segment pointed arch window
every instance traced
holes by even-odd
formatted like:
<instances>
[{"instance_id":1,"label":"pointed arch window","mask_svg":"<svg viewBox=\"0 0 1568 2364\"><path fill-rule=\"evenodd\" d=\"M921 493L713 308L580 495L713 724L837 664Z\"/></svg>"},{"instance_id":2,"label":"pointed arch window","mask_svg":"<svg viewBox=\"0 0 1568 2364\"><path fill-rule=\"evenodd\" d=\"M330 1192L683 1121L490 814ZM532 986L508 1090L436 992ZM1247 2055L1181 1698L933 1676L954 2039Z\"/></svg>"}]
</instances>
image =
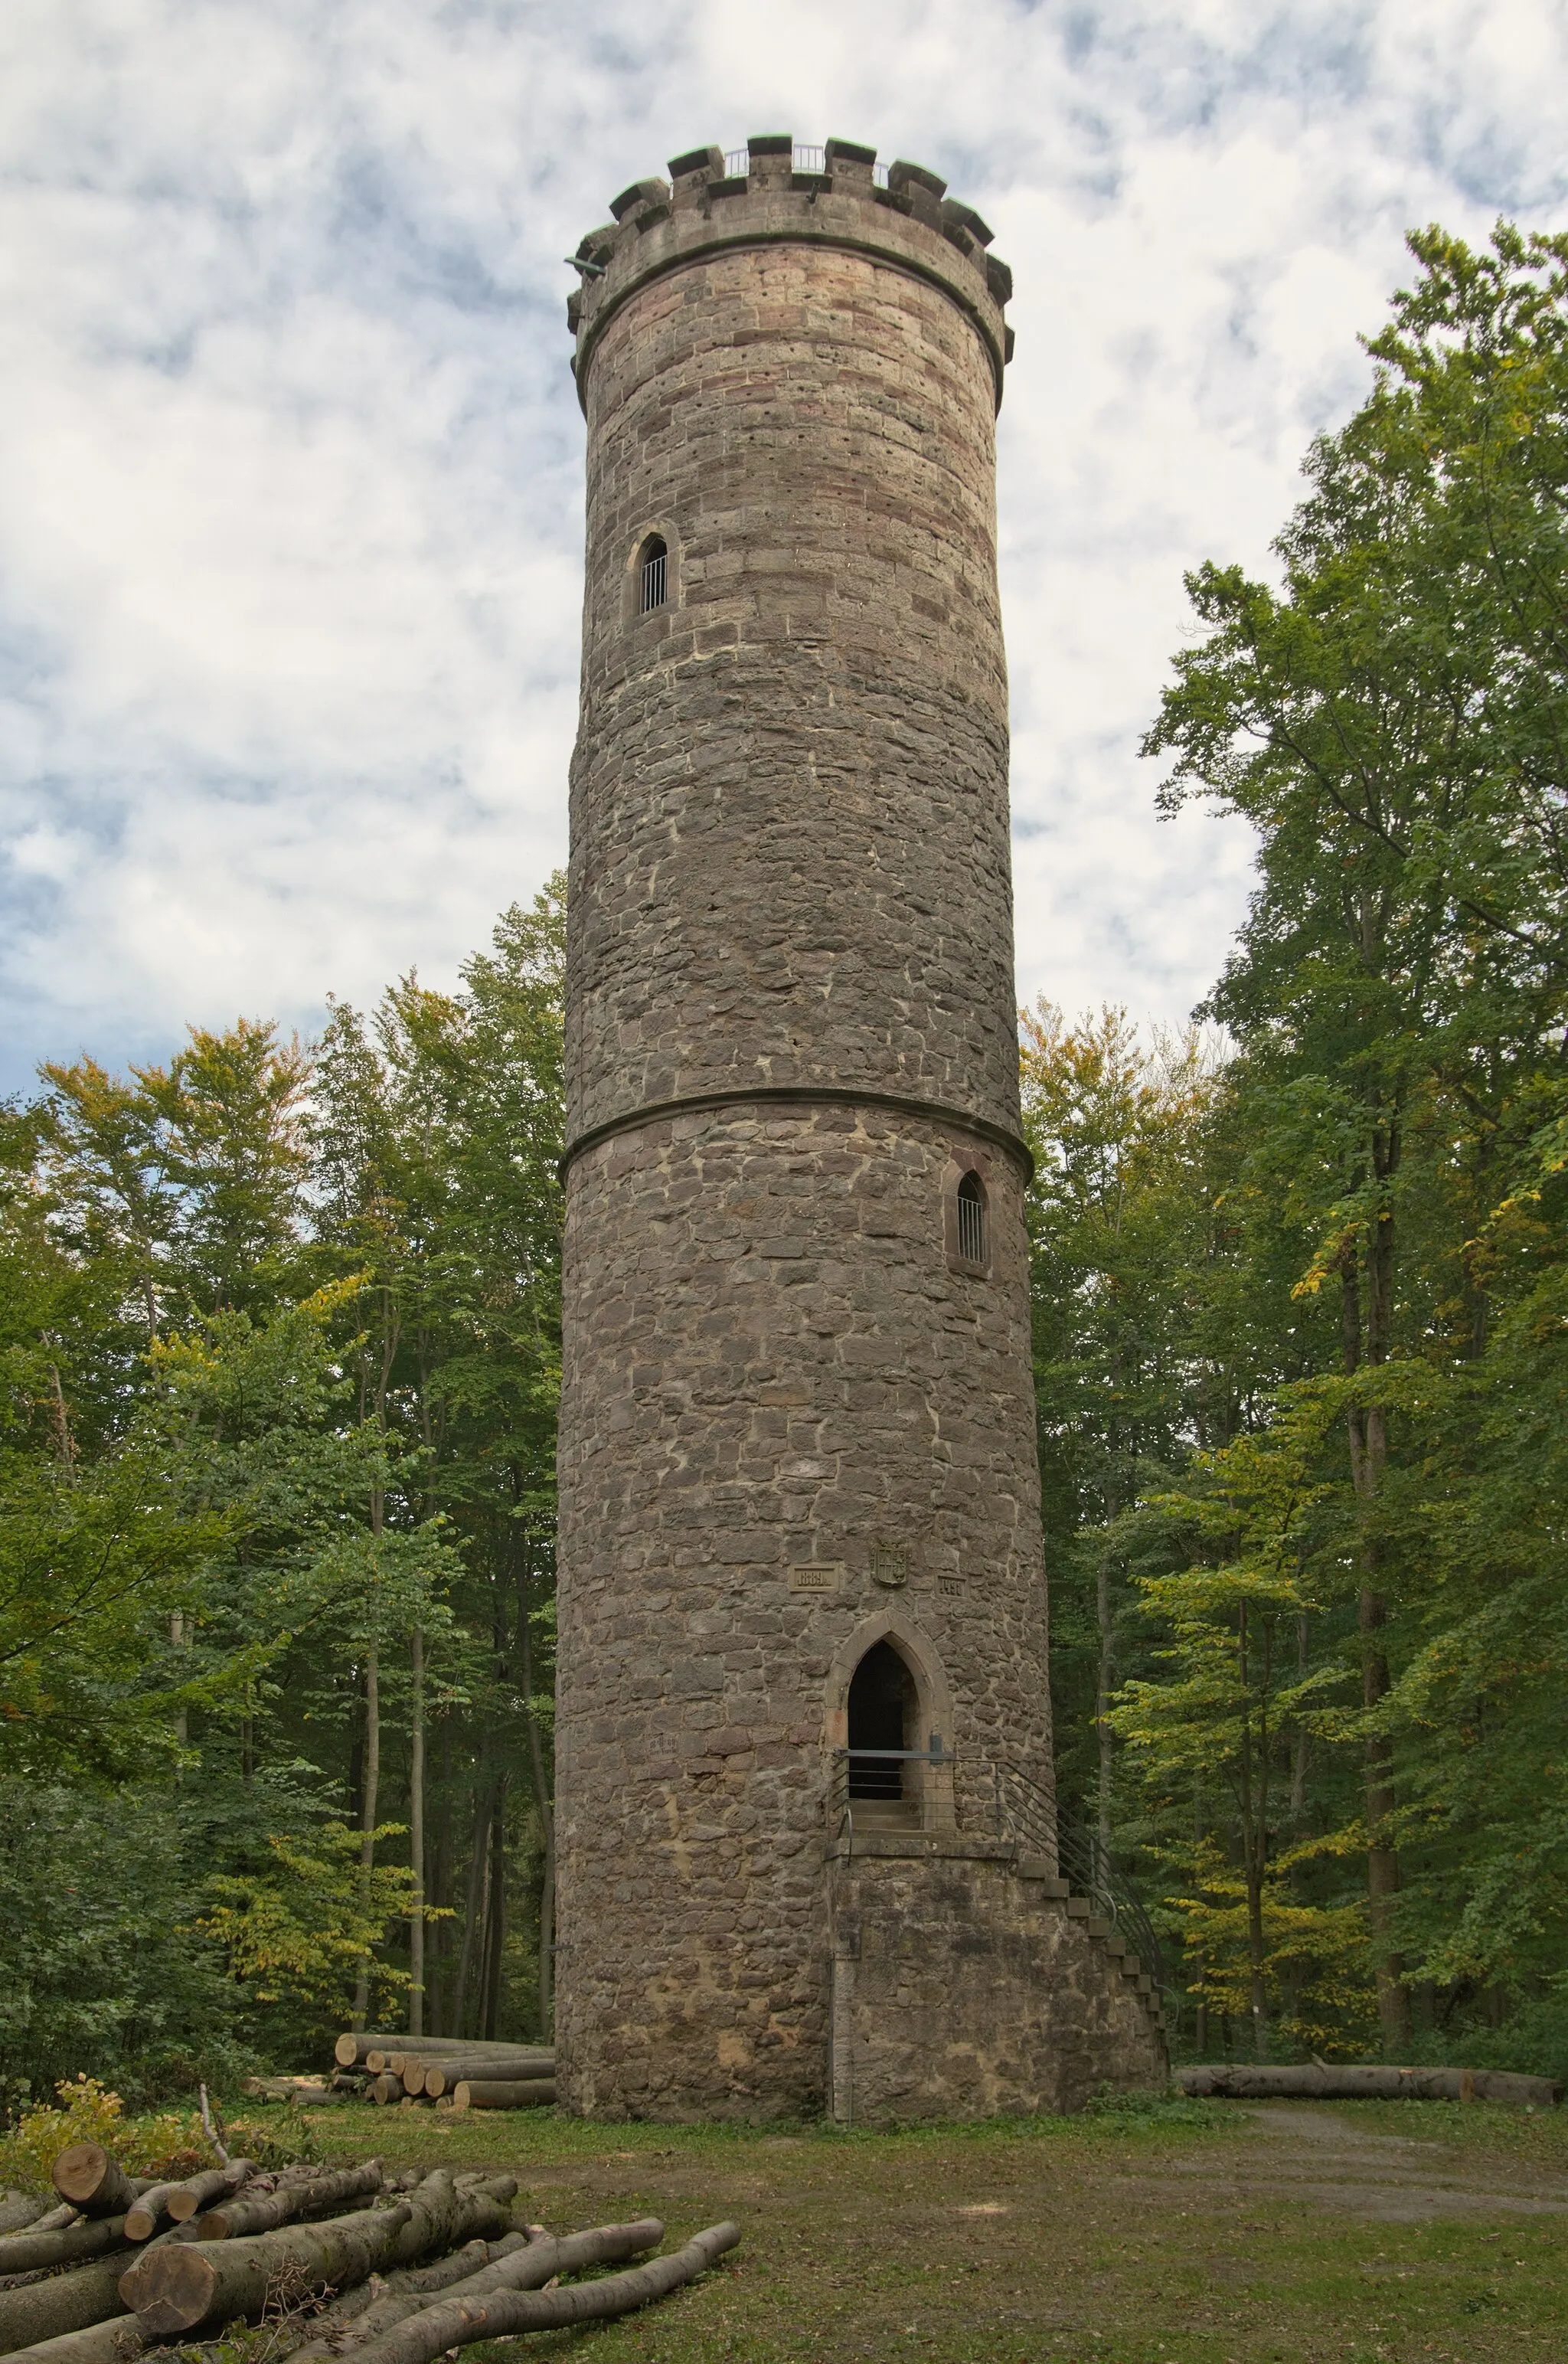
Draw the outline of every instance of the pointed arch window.
<instances>
[{"instance_id":1,"label":"pointed arch window","mask_svg":"<svg viewBox=\"0 0 1568 2364\"><path fill-rule=\"evenodd\" d=\"M987 1261L985 1189L978 1174L972 1170L965 1173L959 1181L956 1197L957 1232L957 1250L960 1259L968 1264L983 1266Z\"/></svg>"},{"instance_id":2,"label":"pointed arch window","mask_svg":"<svg viewBox=\"0 0 1568 2364\"><path fill-rule=\"evenodd\" d=\"M645 614L664 606L668 597L668 550L665 539L655 533L644 541L639 556L639 612Z\"/></svg>"}]
</instances>

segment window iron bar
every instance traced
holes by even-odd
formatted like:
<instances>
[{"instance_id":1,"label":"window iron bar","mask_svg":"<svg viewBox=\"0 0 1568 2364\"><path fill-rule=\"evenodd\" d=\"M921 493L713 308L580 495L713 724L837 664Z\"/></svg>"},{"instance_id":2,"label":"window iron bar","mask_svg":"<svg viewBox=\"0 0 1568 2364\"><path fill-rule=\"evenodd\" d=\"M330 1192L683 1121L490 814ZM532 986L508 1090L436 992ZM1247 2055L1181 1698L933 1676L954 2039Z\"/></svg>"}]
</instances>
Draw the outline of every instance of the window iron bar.
<instances>
[{"instance_id":1,"label":"window iron bar","mask_svg":"<svg viewBox=\"0 0 1568 2364\"><path fill-rule=\"evenodd\" d=\"M667 552L662 552L645 561L642 571L641 612L647 613L665 604L667 596Z\"/></svg>"},{"instance_id":2,"label":"window iron bar","mask_svg":"<svg viewBox=\"0 0 1568 2364\"><path fill-rule=\"evenodd\" d=\"M983 1202L976 1197L965 1196L961 1189L957 1202L959 1254L967 1261L982 1264L984 1260L984 1210Z\"/></svg>"}]
</instances>

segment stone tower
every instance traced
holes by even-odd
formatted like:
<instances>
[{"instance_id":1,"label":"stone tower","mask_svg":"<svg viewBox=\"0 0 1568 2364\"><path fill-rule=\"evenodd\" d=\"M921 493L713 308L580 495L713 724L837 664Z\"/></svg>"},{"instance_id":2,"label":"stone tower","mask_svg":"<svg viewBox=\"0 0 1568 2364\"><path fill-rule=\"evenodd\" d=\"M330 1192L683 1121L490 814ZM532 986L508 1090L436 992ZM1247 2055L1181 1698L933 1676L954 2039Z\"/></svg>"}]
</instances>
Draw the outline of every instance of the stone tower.
<instances>
[{"instance_id":1,"label":"stone tower","mask_svg":"<svg viewBox=\"0 0 1568 2364\"><path fill-rule=\"evenodd\" d=\"M580 728L571 788L565 1355L561 1427L558 2057L567 2104L598 2115L941 2114L1068 2103L1095 2085L1162 2074L1156 1996L1111 1929L1057 1877L1013 976L1006 675L995 566L994 422L1013 339L1003 316L1012 283L984 223L930 173L840 139L803 153L783 136L689 153L625 192L578 251L574 373L588 427L587 553Z\"/></svg>"}]
</instances>

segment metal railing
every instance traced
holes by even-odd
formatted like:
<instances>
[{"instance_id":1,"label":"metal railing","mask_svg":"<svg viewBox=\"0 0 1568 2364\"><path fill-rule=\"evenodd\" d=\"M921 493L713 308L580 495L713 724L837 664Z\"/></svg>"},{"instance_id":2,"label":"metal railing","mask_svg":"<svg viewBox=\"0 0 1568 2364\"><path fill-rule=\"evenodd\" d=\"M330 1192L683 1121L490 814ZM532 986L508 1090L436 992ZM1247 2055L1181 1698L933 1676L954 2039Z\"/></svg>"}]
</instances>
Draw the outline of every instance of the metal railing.
<instances>
[{"instance_id":1,"label":"metal railing","mask_svg":"<svg viewBox=\"0 0 1568 2364\"><path fill-rule=\"evenodd\" d=\"M1126 1877L1116 1869L1098 1837L1061 1823L1052 1801L1040 1786L1015 1766L992 1767L999 1834L1008 1828L1018 1843L1043 1852L1041 1834L1048 1829L1062 1877L1131 1944L1140 1956L1158 1989L1168 1984L1161 1943L1140 1896Z\"/></svg>"},{"instance_id":2,"label":"metal railing","mask_svg":"<svg viewBox=\"0 0 1568 2364\"><path fill-rule=\"evenodd\" d=\"M641 594L641 612L646 613L665 604L667 596L667 552L662 550L645 559L642 569Z\"/></svg>"},{"instance_id":3,"label":"metal railing","mask_svg":"<svg viewBox=\"0 0 1568 2364\"><path fill-rule=\"evenodd\" d=\"M995 1835L1021 1852L1055 1857L1061 1876L1136 1950L1157 1990L1165 1990L1169 1982L1161 1942L1137 1890L1114 1866L1097 1836L1058 1822L1054 1802L1046 1791L1018 1767L977 1759L964 1761L988 1780ZM845 1748L833 1751L828 1805L829 1828L853 1844L853 1798L851 1787L851 1767L857 1762L885 1764L890 1769L909 1761L956 1771L962 1760L934 1735L928 1750L877 1750ZM901 1786L863 1798L865 1803L901 1797Z\"/></svg>"},{"instance_id":4,"label":"metal railing","mask_svg":"<svg viewBox=\"0 0 1568 2364\"><path fill-rule=\"evenodd\" d=\"M792 152L791 166L794 173L819 174L827 171L825 146L795 143ZM751 162L749 147L724 152L725 175L731 178L749 178ZM873 168L873 185L884 187L888 185L888 164L877 162Z\"/></svg>"}]
</instances>

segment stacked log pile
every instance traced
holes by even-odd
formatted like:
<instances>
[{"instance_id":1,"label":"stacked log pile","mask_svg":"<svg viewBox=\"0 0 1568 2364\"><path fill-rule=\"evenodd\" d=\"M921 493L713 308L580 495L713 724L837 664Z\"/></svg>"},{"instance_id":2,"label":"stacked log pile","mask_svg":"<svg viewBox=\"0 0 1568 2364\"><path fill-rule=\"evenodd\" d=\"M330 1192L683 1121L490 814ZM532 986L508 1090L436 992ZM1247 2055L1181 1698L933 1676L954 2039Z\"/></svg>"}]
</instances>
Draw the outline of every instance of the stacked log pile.
<instances>
[{"instance_id":1,"label":"stacked log pile","mask_svg":"<svg viewBox=\"0 0 1568 2364\"><path fill-rule=\"evenodd\" d=\"M349 2031L337 2040L334 2073L323 2098L352 2093L381 2105L414 2106L427 2103L450 2110L526 2108L552 2105L556 2098L554 2053L550 2047L456 2038L431 2038ZM295 2080L270 2080L296 2090L275 2096L309 2104L313 2099Z\"/></svg>"},{"instance_id":2,"label":"stacked log pile","mask_svg":"<svg viewBox=\"0 0 1568 2364\"><path fill-rule=\"evenodd\" d=\"M262 2176L243 2161L176 2183L136 2184L92 2145L74 2145L55 2169L83 2191L68 2224L35 2222L0 2238L0 2354L35 2364L122 2364L214 2335L234 2320L271 2322L270 2356L312 2364L351 2354L357 2364L428 2364L463 2344L626 2313L692 2280L740 2239L738 2225L717 2225L669 2255L648 2258L664 2236L654 2218L556 2237L539 2225L512 2229L515 2178L440 2169L386 2176L377 2161L342 2171L292 2169ZM565 2277L636 2258L645 2262L580 2283ZM82 2262L81 2235L96 2243Z\"/></svg>"}]
</instances>

